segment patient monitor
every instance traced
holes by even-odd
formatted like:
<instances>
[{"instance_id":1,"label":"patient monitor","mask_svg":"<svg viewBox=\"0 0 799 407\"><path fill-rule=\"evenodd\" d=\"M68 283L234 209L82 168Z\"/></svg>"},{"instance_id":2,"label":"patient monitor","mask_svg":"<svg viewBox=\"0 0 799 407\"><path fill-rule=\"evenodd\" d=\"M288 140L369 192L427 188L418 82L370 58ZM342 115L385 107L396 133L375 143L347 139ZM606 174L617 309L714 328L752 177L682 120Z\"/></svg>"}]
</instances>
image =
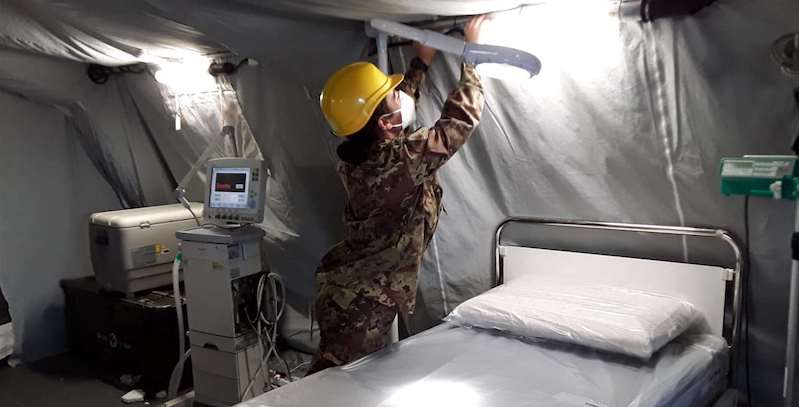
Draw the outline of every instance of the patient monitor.
<instances>
[{"instance_id":1,"label":"patient monitor","mask_svg":"<svg viewBox=\"0 0 799 407\"><path fill-rule=\"evenodd\" d=\"M205 193L205 202L203 212L204 217L207 222L219 225L259 223L263 222L266 190L266 179L267 175L263 160L239 158L220 158L207 161L207 173L208 186Z\"/></svg>"},{"instance_id":2,"label":"patient monitor","mask_svg":"<svg viewBox=\"0 0 799 407\"><path fill-rule=\"evenodd\" d=\"M263 268L261 245L265 232L256 224L264 221L267 169L263 160L238 157L208 159L215 146L229 136L233 146L238 145L233 128L225 125L220 133L220 137L210 144L176 188L176 197L188 211L194 212L186 198L186 185L203 164L206 168L206 178L203 209L203 224L197 219L197 226L179 231L175 234L180 241L181 256L173 267L173 290L178 291L177 267L183 268L190 336L193 378L195 387L195 402L211 406L228 406L263 392L265 380L270 378L269 362L274 352L274 346L264 355L264 349L275 341L262 340L268 329L276 329L277 319L269 320L264 314L264 298L271 298L262 292L269 282L280 280ZM182 336L187 329L181 325L178 332ZM169 392L178 390L175 384ZM180 365L176 370L182 372Z\"/></svg>"}]
</instances>

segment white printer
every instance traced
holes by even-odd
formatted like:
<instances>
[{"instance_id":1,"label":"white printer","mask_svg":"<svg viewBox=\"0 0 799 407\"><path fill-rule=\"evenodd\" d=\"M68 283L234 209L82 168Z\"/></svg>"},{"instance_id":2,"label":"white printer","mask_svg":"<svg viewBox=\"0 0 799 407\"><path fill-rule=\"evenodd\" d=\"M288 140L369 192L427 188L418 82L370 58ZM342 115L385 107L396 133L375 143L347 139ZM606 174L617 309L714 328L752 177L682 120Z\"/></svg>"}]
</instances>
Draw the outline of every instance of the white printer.
<instances>
[{"instance_id":1,"label":"white printer","mask_svg":"<svg viewBox=\"0 0 799 407\"><path fill-rule=\"evenodd\" d=\"M96 280L102 289L129 294L170 284L171 280L171 267L178 249L177 231L197 225L190 211L179 204L174 204L96 213L91 215L90 220L91 257ZM203 203L191 203L192 210L201 220L203 215Z\"/></svg>"}]
</instances>

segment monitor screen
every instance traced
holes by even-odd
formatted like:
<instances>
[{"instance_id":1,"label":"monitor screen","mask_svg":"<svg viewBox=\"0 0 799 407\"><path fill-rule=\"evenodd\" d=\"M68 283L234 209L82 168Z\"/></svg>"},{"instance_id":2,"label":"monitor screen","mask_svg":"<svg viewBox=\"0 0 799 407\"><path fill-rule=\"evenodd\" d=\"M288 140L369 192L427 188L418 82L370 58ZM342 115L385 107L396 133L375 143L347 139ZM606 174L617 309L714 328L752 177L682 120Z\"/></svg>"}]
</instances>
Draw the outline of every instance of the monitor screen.
<instances>
[{"instance_id":1,"label":"monitor screen","mask_svg":"<svg viewBox=\"0 0 799 407\"><path fill-rule=\"evenodd\" d=\"M214 168L212 173L210 203L210 208L248 208L248 203L249 184L251 168Z\"/></svg>"}]
</instances>

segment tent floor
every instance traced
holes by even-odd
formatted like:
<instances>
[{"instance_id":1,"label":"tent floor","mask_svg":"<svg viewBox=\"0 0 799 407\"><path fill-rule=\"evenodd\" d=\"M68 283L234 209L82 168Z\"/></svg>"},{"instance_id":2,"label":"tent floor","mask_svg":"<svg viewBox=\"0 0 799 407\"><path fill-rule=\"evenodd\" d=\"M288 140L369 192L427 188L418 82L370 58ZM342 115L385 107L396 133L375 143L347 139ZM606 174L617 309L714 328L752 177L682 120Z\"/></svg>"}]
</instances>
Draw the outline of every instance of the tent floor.
<instances>
[{"instance_id":1,"label":"tent floor","mask_svg":"<svg viewBox=\"0 0 799 407\"><path fill-rule=\"evenodd\" d=\"M0 361L0 407L33 407L46 406L73 407L95 407L124 406L120 399L126 392L99 380L92 364L73 354L65 353L28 364L24 364L14 368L8 366L5 361ZM128 406L144 406L144 403L135 403Z\"/></svg>"}]
</instances>

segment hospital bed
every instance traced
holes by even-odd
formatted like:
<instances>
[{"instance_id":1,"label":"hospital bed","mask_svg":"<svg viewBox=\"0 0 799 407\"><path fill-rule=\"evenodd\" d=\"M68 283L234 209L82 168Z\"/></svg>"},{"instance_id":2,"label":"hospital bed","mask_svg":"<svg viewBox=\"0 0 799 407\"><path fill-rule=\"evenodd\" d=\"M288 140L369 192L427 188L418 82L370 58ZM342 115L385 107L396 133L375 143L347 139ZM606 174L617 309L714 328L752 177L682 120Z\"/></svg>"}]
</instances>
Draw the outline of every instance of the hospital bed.
<instances>
[{"instance_id":1,"label":"hospital bed","mask_svg":"<svg viewBox=\"0 0 799 407\"><path fill-rule=\"evenodd\" d=\"M733 238L725 230L522 218L511 218L497 228L494 240L495 263L492 272L493 284L510 286L531 273L573 277L587 282L678 297L691 303L703 314L705 324L672 340L646 361L571 344L518 338L501 332L464 327L447 322L340 368L329 369L242 403L240 407L360 406L403 407L485 406L498 407L543 406L562 407L681 406L733 406L735 392L728 390L730 377L734 377L735 344L738 331L741 282L741 253ZM507 230L513 227L539 228L533 239L514 237Z\"/></svg>"}]
</instances>

